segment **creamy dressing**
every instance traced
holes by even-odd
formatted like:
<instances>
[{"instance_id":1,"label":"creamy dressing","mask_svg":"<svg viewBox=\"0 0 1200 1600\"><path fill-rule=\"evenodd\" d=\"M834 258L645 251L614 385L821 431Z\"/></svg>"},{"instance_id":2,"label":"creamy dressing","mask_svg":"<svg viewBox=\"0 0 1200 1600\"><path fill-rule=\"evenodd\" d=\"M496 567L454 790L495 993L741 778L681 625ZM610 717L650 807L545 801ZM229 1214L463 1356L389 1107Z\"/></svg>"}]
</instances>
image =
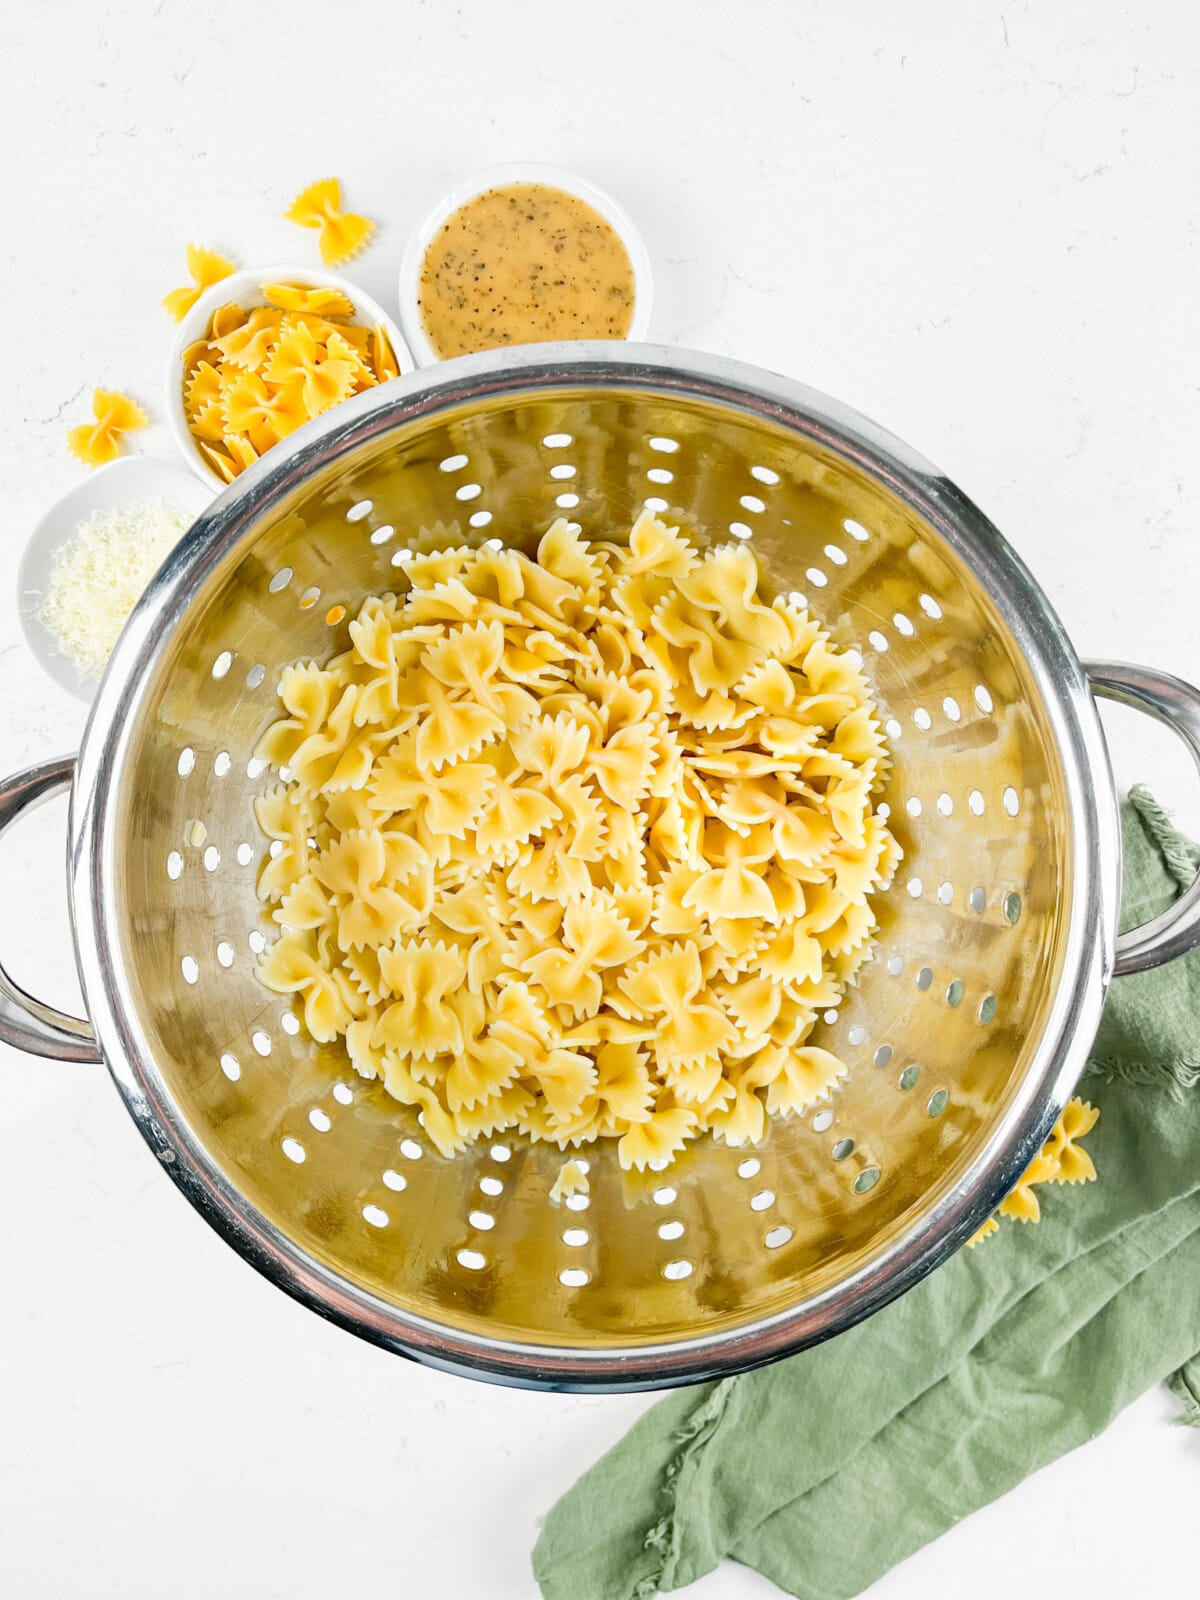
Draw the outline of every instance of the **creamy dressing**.
<instances>
[{"instance_id":1,"label":"creamy dressing","mask_svg":"<svg viewBox=\"0 0 1200 1600\"><path fill-rule=\"evenodd\" d=\"M563 190L541 184L520 184L487 190L458 209L445 222L427 249L422 268L418 301L423 327L438 357L448 357L505 345L562 339L619 339L628 335L634 310L635 280L628 252L614 228L590 205Z\"/></svg>"}]
</instances>

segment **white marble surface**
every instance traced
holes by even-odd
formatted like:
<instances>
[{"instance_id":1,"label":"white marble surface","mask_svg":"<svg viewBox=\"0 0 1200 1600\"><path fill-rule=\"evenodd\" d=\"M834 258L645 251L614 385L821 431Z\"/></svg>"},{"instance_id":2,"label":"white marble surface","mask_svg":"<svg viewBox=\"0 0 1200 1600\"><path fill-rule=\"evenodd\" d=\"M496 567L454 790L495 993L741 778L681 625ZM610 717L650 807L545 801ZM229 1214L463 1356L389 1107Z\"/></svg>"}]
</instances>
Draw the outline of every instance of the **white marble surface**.
<instances>
[{"instance_id":1,"label":"white marble surface","mask_svg":"<svg viewBox=\"0 0 1200 1600\"><path fill-rule=\"evenodd\" d=\"M1082 653L1138 658L1199 679L1200 165L1195 106L1200 24L1185 2L958 5L951 0L748 5L465 3L119 4L69 8L29 0L8 19L0 70L0 148L6 152L0 240L5 380L0 387L0 553L11 576L25 532L48 500L81 476L63 442L95 382L126 386L162 418L159 376L171 331L158 307L191 238L253 260L315 257L315 239L280 220L282 206L305 181L336 172L351 204L383 222L354 275L389 305L406 232L449 181L481 164L521 156L573 165L613 190L642 224L658 270L654 336L736 355L800 376L875 415L950 471L1006 531L1048 588ZM647 1404L507 1393L424 1373L337 1332L275 1293L206 1229L157 1170L101 1071L44 1064L0 1048L0 1200L6 1253L0 1334L0 1592L19 1600L230 1594L308 1600L344 1586L416 1596L528 1597L535 1517ZM1109 1431L895 1571L873 1591L883 1600L1132 1592L1194 1593L1200 1562L1200 1437L1169 1426L1172 1402L1152 1392ZM4 844L0 954L40 994L66 1001L73 988L61 888L61 806ZM9 769L74 746L82 716L26 657L10 588L0 593L0 674ZM1119 774L1149 777L1192 829L1200 827L1200 791L1166 736L1123 716L1112 722ZM731 1565L694 1589L698 1600L748 1600L774 1591ZM137 448L170 453L161 419Z\"/></svg>"}]
</instances>

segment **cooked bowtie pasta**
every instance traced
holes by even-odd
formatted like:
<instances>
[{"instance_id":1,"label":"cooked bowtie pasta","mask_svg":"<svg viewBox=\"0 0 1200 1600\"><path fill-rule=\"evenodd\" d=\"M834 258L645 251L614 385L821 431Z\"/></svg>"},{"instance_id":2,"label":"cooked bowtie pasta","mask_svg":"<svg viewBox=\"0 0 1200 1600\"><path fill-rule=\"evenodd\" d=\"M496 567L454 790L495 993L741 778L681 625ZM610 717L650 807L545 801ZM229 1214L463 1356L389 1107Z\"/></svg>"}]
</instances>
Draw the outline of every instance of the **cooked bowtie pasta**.
<instances>
[{"instance_id":1,"label":"cooked bowtie pasta","mask_svg":"<svg viewBox=\"0 0 1200 1600\"><path fill-rule=\"evenodd\" d=\"M869 951L875 922L869 895L889 882L900 852L873 805L888 758L858 657L835 648L817 622L782 599L766 599L753 553L734 545L700 556L680 533L645 513L622 543L587 543L572 524L555 522L531 559L510 550L448 549L410 559L407 592L368 599L349 628L350 648L323 666L302 661L285 669L278 688L285 710L258 747L284 780L257 801L258 821L275 844L258 883L281 934L260 960L259 976L272 991L299 996L314 1039L342 1039L356 1070L423 1114L424 1129L444 1154L508 1128L565 1147L615 1137L622 1166L644 1168L708 1130L734 1145L761 1140L768 1115L798 1113L827 1095L847 1069L833 1053L805 1044L819 1013L834 1005Z\"/></svg>"}]
</instances>

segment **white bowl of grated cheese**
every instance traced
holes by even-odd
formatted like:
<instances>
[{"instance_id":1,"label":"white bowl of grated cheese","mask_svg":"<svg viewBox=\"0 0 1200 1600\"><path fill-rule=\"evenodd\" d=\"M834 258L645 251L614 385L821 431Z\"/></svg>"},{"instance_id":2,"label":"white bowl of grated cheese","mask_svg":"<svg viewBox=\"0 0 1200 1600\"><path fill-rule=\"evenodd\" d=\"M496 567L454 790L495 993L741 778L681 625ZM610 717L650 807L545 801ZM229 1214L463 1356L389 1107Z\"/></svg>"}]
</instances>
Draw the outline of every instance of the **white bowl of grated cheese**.
<instances>
[{"instance_id":1,"label":"white bowl of grated cheese","mask_svg":"<svg viewBox=\"0 0 1200 1600\"><path fill-rule=\"evenodd\" d=\"M36 524L25 547L18 570L18 608L25 639L41 667L62 687L86 703L93 699L106 658L130 611L162 561L216 494L183 468L144 456L130 456L101 467L61 497Z\"/></svg>"}]
</instances>

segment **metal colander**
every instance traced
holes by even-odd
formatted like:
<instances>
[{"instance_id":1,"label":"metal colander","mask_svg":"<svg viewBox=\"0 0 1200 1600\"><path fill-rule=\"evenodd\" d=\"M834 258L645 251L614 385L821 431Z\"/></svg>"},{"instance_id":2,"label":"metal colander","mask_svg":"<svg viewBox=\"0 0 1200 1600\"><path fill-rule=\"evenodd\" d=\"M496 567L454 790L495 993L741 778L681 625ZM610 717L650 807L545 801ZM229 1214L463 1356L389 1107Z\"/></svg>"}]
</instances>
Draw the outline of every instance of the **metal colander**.
<instances>
[{"instance_id":1,"label":"metal colander","mask_svg":"<svg viewBox=\"0 0 1200 1600\"><path fill-rule=\"evenodd\" d=\"M437 1365L526 1384L578 1388L644 1387L731 1371L825 1337L879 1307L952 1252L989 1214L1038 1146L1077 1078L1114 960L1120 837L1104 746L1087 679L1042 594L991 526L944 478L897 441L818 395L740 364L648 348L569 344L461 360L363 395L277 449L214 504L163 568L121 640L95 706L73 781L71 864L78 961L94 1036L150 1146L196 1206L251 1261L299 1299L364 1336ZM735 1149L706 1138L662 1172L622 1173L611 1142L583 1150L590 1191L551 1203L561 1152L509 1138L440 1158L411 1112L354 1075L341 1048L313 1044L292 1009L253 977L267 925L254 887L264 848L251 807L265 780L251 752L278 710L274 684L284 663L345 648L347 622L366 595L389 589L410 550L493 540L527 549L563 513L599 537L627 527L645 504L683 522L700 543L749 540L774 586L801 594L842 644L860 649L886 719L894 764L885 800L905 857L897 882L881 899L875 959L813 1038L850 1063L847 1082L805 1117L773 1122L760 1149ZM4 978L0 1036L46 1054L94 1054L90 1031L32 1000ZM1100 687L1174 719L1200 749L1196 695L1169 678L1109 668ZM1128 965L1145 965L1196 941L1196 896L1124 947ZM0 826L72 773L69 761L24 774L4 791Z\"/></svg>"}]
</instances>

